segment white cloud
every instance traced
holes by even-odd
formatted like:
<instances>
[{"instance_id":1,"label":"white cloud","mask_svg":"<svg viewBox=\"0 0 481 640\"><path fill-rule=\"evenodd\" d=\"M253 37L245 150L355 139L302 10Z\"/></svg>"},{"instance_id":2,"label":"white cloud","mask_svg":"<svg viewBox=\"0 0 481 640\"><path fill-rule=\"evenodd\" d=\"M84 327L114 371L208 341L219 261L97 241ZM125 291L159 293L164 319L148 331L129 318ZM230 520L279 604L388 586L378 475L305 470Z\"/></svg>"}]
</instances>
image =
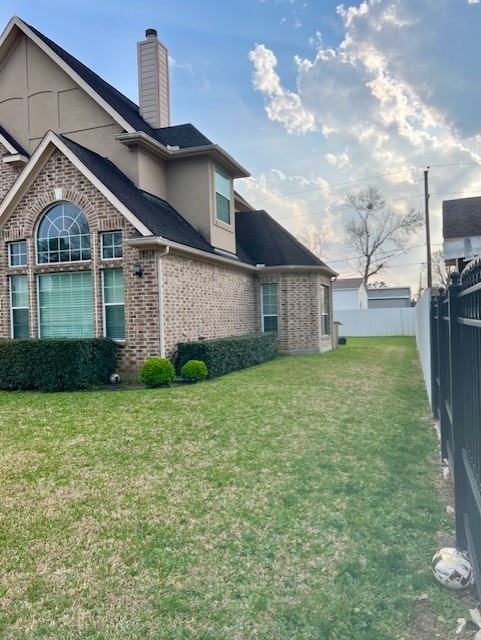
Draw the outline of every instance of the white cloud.
<instances>
[{"instance_id":1,"label":"white cloud","mask_svg":"<svg viewBox=\"0 0 481 640\"><path fill-rule=\"evenodd\" d=\"M254 64L253 84L256 89L264 93L266 100L266 111L270 120L280 122L285 126L288 133L304 133L315 130L315 119L312 113L304 108L298 95L282 87L279 76L276 72L277 60L274 53L261 44L256 46L249 54L249 58Z\"/></svg>"},{"instance_id":2,"label":"white cloud","mask_svg":"<svg viewBox=\"0 0 481 640\"><path fill-rule=\"evenodd\" d=\"M430 164L430 203L433 249L438 249L441 241L441 200L481 194L481 138L481 118L477 106L480 101L477 62L481 56L481 42L477 34L478 27L467 2L463 5L456 0L439 0L435 3L421 3L417 0L366 0L355 6L338 6L337 13L342 20L344 34L338 46L323 47L319 30L316 34L318 47L312 58L294 57L298 72L296 93L290 93L283 88L283 69L277 69L276 53L259 44L250 56L255 65L254 87L265 95L267 117L283 124L287 134L304 134L314 146L321 149L307 178L312 185L316 176L327 184L340 186L323 191L296 196L303 199L302 210L308 213L315 211L339 212L333 227L340 240L343 219L349 214L345 208L347 190L368 185L365 178L370 177L387 199L402 208L414 206L422 210L424 206L422 171ZM396 262L413 263L401 276L416 282L419 264L426 259L421 245ZM293 200L285 197L265 203L280 220L282 202ZM285 176L300 175L293 162L291 172L282 166L290 160L278 158ZM330 252L335 260L342 258L342 251L334 246ZM422 231L412 240L414 244L423 245L424 239ZM308 219L320 226L322 218L312 214ZM292 137L285 143L291 157ZM480 0L469 0L469 4L479 4Z\"/></svg>"}]
</instances>

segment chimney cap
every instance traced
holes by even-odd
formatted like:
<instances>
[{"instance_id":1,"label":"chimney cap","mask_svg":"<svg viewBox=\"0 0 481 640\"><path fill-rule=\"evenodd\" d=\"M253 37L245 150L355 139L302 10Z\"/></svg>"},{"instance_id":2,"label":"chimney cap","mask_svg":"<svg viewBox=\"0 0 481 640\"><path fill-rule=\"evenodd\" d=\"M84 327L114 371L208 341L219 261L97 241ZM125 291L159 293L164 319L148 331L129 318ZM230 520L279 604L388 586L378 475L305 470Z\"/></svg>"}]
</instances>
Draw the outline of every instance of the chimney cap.
<instances>
[{"instance_id":1,"label":"chimney cap","mask_svg":"<svg viewBox=\"0 0 481 640\"><path fill-rule=\"evenodd\" d=\"M150 36L157 37L157 30L152 28L148 28L150 29L146 29L145 34L146 38L148 38Z\"/></svg>"}]
</instances>

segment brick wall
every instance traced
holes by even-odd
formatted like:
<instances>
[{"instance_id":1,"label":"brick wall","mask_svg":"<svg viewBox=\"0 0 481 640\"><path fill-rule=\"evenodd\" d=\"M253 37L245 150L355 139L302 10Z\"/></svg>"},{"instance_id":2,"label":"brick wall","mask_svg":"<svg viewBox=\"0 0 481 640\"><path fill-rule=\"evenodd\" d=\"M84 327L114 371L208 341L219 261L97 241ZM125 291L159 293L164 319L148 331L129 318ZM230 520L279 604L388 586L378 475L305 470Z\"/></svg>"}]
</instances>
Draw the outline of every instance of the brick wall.
<instances>
[{"instance_id":1,"label":"brick wall","mask_svg":"<svg viewBox=\"0 0 481 640\"><path fill-rule=\"evenodd\" d=\"M176 342L196 340L201 336L208 338L240 335L260 330L260 315L258 309L254 279L251 273L218 264L212 264L170 253L163 261L163 291L166 352L169 356L175 349Z\"/></svg>"},{"instance_id":2,"label":"brick wall","mask_svg":"<svg viewBox=\"0 0 481 640\"><path fill-rule=\"evenodd\" d=\"M137 369L140 355L142 360L148 355L159 353L159 335L156 262L154 252L141 252L124 244L123 258L115 260L102 260L100 253L100 232L111 230L122 230L124 239L129 238L136 230L85 177L70 161L56 150L45 165L0 232L0 337L10 337L11 333L9 305L8 275L27 274L29 283L29 316L31 337L38 337L37 275L45 273L91 270L93 275L93 290L95 314L95 336L103 336L103 315L101 281L101 271L105 268L124 268L126 319L126 340L119 353L119 369ZM45 209L57 201L55 189L62 189L61 200L71 201L83 210L88 220L91 234L92 259L88 261L47 265L37 265L35 251L35 232L37 224ZM8 241L26 240L28 251L28 265L24 267L8 268ZM141 259L145 277L140 279L133 275L133 263ZM140 321L139 317L149 319Z\"/></svg>"}]
</instances>

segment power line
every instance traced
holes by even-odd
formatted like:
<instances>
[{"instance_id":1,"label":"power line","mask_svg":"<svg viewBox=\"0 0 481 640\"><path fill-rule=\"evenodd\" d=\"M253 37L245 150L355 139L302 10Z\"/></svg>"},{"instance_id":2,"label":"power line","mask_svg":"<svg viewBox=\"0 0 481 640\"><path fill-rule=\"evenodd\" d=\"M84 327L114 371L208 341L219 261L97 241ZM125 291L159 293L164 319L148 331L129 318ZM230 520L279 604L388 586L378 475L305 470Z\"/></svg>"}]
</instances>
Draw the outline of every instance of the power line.
<instances>
[{"instance_id":1,"label":"power line","mask_svg":"<svg viewBox=\"0 0 481 640\"><path fill-rule=\"evenodd\" d=\"M251 201L252 203L293 196L314 191L322 190L363 182L393 175L397 175L402 173L418 171L422 169L419 168L410 168L386 173L359 179L310 188L267 197ZM430 167L441 168L439 167L480 165L480 163L475 162L468 162L464 163L431 164ZM471 193L469 192L451 192L454 193Z\"/></svg>"}]
</instances>

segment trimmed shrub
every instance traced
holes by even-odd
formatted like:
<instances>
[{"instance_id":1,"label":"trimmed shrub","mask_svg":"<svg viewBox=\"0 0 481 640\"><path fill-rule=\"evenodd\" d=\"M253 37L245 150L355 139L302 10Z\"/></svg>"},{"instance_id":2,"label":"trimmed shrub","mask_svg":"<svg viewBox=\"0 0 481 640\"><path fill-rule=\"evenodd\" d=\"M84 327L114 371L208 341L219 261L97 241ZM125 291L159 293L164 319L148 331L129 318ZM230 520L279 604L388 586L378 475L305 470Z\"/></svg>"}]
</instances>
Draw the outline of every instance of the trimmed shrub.
<instances>
[{"instance_id":1,"label":"trimmed shrub","mask_svg":"<svg viewBox=\"0 0 481 640\"><path fill-rule=\"evenodd\" d=\"M277 356L277 338L274 333L262 333L193 342L177 343L176 371L180 374L183 366L190 360L202 360L208 368L208 377L212 378L220 376L235 370L246 368L267 361Z\"/></svg>"},{"instance_id":2,"label":"trimmed shrub","mask_svg":"<svg viewBox=\"0 0 481 640\"><path fill-rule=\"evenodd\" d=\"M188 360L183 366L180 371L180 374L184 380L194 383L203 380L207 377L208 373L208 369L204 362L199 360Z\"/></svg>"},{"instance_id":3,"label":"trimmed shrub","mask_svg":"<svg viewBox=\"0 0 481 640\"><path fill-rule=\"evenodd\" d=\"M175 369L171 362L168 359L159 357L151 357L145 361L140 370L140 379L147 387L156 388L165 385L170 385L175 376Z\"/></svg>"},{"instance_id":4,"label":"trimmed shrub","mask_svg":"<svg viewBox=\"0 0 481 640\"><path fill-rule=\"evenodd\" d=\"M0 389L57 391L84 389L107 382L116 365L116 343L107 338L79 339L52 338L46 339L0 340Z\"/></svg>"}]
</instances>

